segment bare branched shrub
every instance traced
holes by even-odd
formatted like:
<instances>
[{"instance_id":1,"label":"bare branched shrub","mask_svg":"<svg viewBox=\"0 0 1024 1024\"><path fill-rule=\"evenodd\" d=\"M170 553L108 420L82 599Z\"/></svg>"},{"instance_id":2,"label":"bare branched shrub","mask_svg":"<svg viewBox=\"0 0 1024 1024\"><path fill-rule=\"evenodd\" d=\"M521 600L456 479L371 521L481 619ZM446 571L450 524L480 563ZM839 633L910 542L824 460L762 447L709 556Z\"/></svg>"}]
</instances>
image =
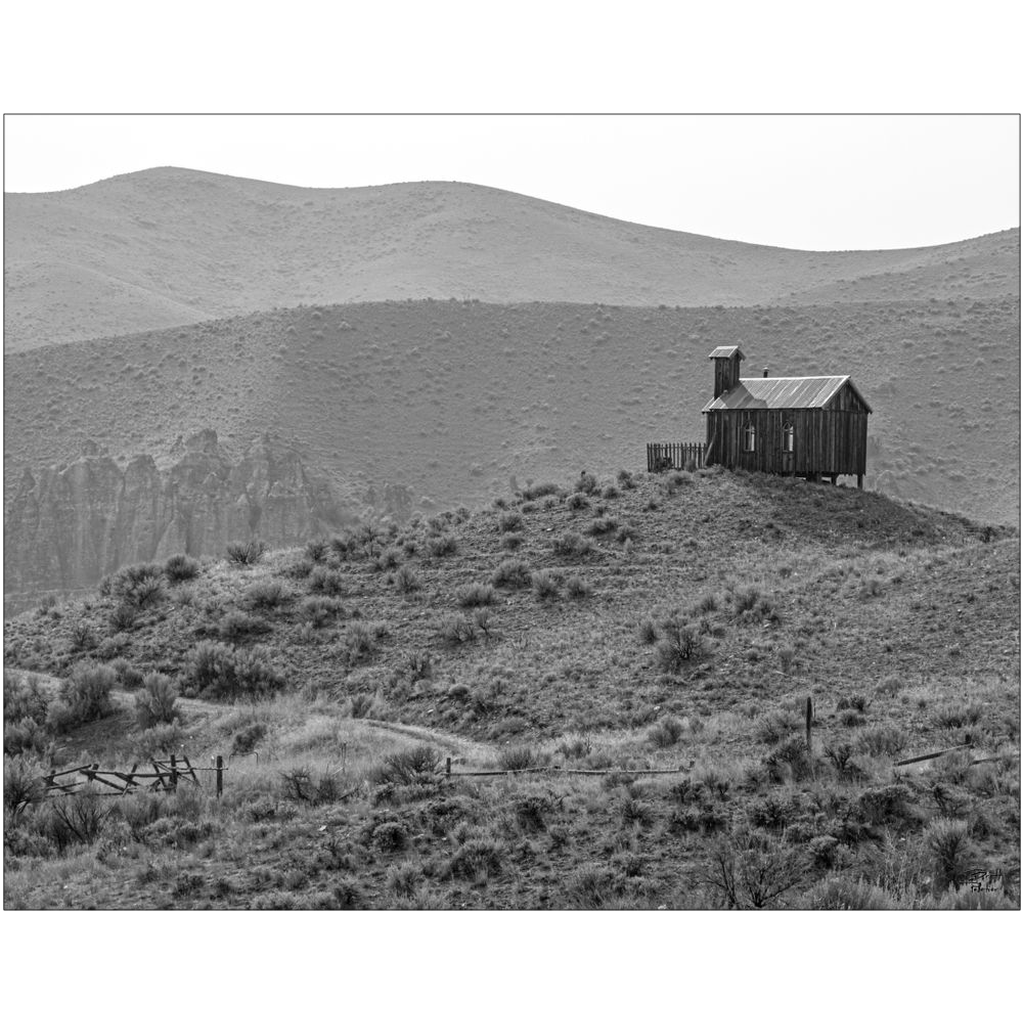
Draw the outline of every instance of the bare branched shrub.
<instances>
[{"instance_id":1,"label":"bare branched shrub","mask_svg":"<svg viewBox=\"0 0 1024 1024\"><path fill-rule=\"evenodd\" d=\"M255 538L247 542L234 542L227 545L226 553L228 561L234 564L244 566L255 565L261 561L267 549L265 543Z\"/></svg>"}]
</instances>

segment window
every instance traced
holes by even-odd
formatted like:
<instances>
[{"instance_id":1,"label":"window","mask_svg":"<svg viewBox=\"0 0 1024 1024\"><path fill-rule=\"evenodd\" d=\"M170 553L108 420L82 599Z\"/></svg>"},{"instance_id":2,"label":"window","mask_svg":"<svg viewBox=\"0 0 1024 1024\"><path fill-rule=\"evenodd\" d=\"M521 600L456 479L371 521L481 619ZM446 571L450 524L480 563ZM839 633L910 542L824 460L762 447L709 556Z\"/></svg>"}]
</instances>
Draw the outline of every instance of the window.
<instances>
[{"instance_id":1,"label":"window","mask_svg":"<svg viewBox=\"0 0 1024 1024\"><path fill-rule=\"evenodd\" d=\"M743 436L743 448L744 452L754 452L756 449L756 431L753 423L748 422L744 427Z\"/></svg>"},{"instance_id":2,"label":"window","mask_svg":"<svg viewBox=\"0 0 1024 1024\"><path fill-rule=\"evenodd\" d=\"M795 433L794 426L790 423L783 424L783 453L793 453L795 450Z\"/></svg>"}]
</instances>

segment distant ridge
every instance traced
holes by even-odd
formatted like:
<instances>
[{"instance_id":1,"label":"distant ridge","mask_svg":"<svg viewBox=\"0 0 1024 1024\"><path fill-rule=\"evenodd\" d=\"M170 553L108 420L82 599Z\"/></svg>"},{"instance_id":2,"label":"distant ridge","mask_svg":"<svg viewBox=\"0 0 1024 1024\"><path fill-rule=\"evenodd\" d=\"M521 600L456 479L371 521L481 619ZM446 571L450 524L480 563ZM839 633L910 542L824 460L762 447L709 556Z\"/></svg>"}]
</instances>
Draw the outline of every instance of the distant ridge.
<instances>
[{"instance_id":1,"label":"distant ridge","mask_svg":"<svg viewBox=\"0 0 1024 1024\"><path fill-rule=\"evenodd\" d=\"M283 185L167 166L125 174L66 191L5 195L5 351L189 324L281 306L415 298L471 298L492 302L570 302L633 305L730 306L993 297L1018 294L1019 228L925 248L827 253L785 249L640 225L485 186L452 182L421 182L336 189Z\"/></svg>"}]
</instances>

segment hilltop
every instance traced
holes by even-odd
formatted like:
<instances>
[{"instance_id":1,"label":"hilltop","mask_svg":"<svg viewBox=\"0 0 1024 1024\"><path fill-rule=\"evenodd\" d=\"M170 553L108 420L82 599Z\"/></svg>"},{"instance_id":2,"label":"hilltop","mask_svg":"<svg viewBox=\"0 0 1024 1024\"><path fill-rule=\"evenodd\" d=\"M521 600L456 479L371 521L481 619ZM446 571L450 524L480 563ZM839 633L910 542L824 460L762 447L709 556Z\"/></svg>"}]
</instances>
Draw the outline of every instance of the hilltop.
<instances>
[{"instance_id":1,"label":"hilltop","mask_svg":"<svg viewBox=\"0 0 1024 1024\"><path fill-rule=\"evenodd\" d=\"M63 192L5 194L5 352L187 324L282 306L454 297L501 303L529 301L693 306L991 299L1019 295L1019 228L945 245L900 250L809 252L731 241L625 222L485 186L455 182L422 182L342 189L309 189L166 166L127 174Z\"/></svg>"},{"instance_id":2,"label":"hilltop","mask_svg":"<svg viewBox=\"0 0 1024 1024\"><path fill-rule=\"evenodd\" d=\"M1005 812L1019 796L1019 534L858 490L707 469L693 474L536 484L486 510L414 518L403 527L360 527L303 548L264 553L238 547L229 559L178 560L118 573L82 602L41 608L6 624L5 666L62 680L112 665L115 704L97 722L48 738L23 721L19 743L53 743L51 758L125 760L159 749L186 749L194 759L234 751L224 805L184 796L155 808L151 826L129 817L124 848L65 871L65 901L93 906L707 906L711 905L924 906L966 865L1019 872L1019 820ZM154 670L180 695L181 721L146 734L134 724L131 692ZM18 906L53 905L42 848L23 833L7 879ZM503 781L443 780L434 769L446 752L459 770L552 766L620 772L592 779L542 774ZM715 863L747 864L754 856L787 883L775 893L722 889L714 880ZM972 752L893 773L895 759L968 742ZM808 695L815 703L815 754L806 759L798 713ZM959 835L960 854L935 860L935 836ZM683 776L643 778L642 771L682 765ZM177 861L161 850L173 834ZM332 763L343 777L326 786Z\"/></svg>"}]
</instances>

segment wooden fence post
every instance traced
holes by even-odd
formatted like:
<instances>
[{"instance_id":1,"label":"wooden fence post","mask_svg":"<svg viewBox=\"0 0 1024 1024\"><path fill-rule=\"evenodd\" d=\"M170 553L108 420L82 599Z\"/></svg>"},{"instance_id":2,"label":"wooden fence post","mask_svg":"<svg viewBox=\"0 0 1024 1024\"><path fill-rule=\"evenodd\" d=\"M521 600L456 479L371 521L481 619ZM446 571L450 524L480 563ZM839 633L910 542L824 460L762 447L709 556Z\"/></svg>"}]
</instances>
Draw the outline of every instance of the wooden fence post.
<instances>
[{"instance_id":1,"label":"wooden fence post","mask_svg":"<svg viewBox=\"0 0 1024 1024\"><path fill-rule=\"evenodd\" d=\"M812 744L812 722L813 712L812 699L809 695L806 700L805 719L807 756L813 778L814 770Z\"/></svg>"},{"instance_id":2,"label":"wooden fence post","mask_svg":"<svg viewBox=\"0 0 1024 1024\"><path fill-rule=\"evenodd\" d=\"M446 776L451 776L451 758L450 756L446 758Z\"/></svg>"},{"instance_id":3,"label":"wooden fence post","mask_svg":"<svg viewBox=\"0 0 1024 1024\"><path fill-rule=\"evenodd\" d=\"M170 787L172 791L176 791L178 778L178 774L176 764L176 756L171 753L170 758L171 777L170 775Z\"/></svg>"},{"instance_id":4,"label":"wooden fence post","mask_svg":"<svg viewBox=\"0 0 1024 1024\"><path fill-rule=\"evenodd\" d=\"M216 755L216 795L219 800L221 798L223 790L223 757L220 755Z\"/></svg>"}]
</instances>

